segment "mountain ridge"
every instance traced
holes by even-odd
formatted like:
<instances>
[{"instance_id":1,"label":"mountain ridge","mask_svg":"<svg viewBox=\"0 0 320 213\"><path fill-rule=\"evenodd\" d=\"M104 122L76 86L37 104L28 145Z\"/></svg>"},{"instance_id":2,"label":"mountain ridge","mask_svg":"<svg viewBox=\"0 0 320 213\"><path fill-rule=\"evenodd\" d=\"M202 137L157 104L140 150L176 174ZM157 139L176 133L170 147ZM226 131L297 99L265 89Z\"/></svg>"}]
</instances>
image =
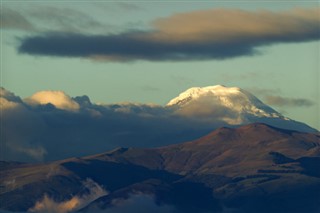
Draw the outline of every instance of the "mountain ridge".
<instances>
[{"instance_id":1,"label":"mountain ridge","mask_svg":"<svg viewBox=\"0 0 320 213\"><path fill-rule=\"evenodd\" d=\"M196 212L208 211L219 212L223 206L234 208L247 212L263 212L263 208L269 209L276 208L275 204L280 205L281 212L293 212L291 206L301 210L300 205L310 202L313 206L320 197L320 136L316 134L285 130L260 123L233 128L223 127L193 141L156 148L119 148L99 154L78 158L74 158L42 164L7 164L6 173L0 177L2 190L0 196L3 210L24 211L33 208L36 202L40 202L45 195L56 203L70 202L67 200L84 197L90 197L90 201L83 209L72 209L84 212L97 212L97 210L111 208L116 199L129 199L133 195L151 195L160 202L166 203L185 210L186 206L180 206L182 201L174 197L189 197L188 206ZM202 207L197 204L199 197L204 196L206 202ZM250 202L254 198L258 204L253 206ZM285 203L293 199L294 203L289 206ZM97 191L101 194L94 193L95 197L89 195L93 191ZM90 184L94 189L88 189L88 180ZM79 194L79 188L87 189ZM285 201L279 204L278 199ZM304 193L307 188L309 194Z\"/></svg>"}]
</instances>

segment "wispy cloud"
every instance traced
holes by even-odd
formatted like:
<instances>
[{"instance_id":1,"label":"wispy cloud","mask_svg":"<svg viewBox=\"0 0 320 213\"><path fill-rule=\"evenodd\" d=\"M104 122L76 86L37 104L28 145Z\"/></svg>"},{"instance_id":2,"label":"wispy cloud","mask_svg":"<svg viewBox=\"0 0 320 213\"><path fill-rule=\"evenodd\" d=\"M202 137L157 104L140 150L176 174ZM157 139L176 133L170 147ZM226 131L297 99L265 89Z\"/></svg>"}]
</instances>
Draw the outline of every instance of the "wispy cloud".
<instances>
[{"instance_id":1,"label":"wispy cloud","mask_svg":"<svg viewBox=\"0 0 320 213\"><path fill-rule=\"evenodd\" d=\"M300 98L290 98L278 96L267 96L265 99L267 104L274 105L272 106L289 107L309 107L314 105L315 103L312 101L308 99Z\"/></svg>"},{"instance_id":2,"label":"wispy cloud","mask_svg":"<svg viewBox=\"0 0 320 213\"><path fill-rule=\"evenodd\" d=\"M134 4L136 3L126 2L117 2L116 5L122 9L128 11L140 11L145 9L140 5Z\"/></svg>"},{"instance_id":3,"label":"wispy cloud","mask_svg":"<svg viewBox=\"0 0 320 213\"><path fill-rule=\"evenodd\" d=\"M35 28L31 22L21 14L18 12L7 8L3 8L0 15L1 17L1 23L0 28L3 29L14 29L31 31L35 30Z\"/></svg>"},{"instance_id":4,"label":"wispy cloud","mask_svg":"<svg viewBox=\"0 0 320 213\"><path fill-rule=\"evenodd\" d=\"M88 28L92 31L93 29L97 29L105 27L99 22L89 15L83 12L73 9L69 8L47 7L38 7L37 9L28 11L26 15L32 18L45 25L50 27L49 29L44 26L41 26L42 32L44 28L45 29L53 31L53 28L55 31L76 32L86 32Z\"/></svg>"},{"instance_id":5,"label":"wispy cloud","mask_svg":"<svg viewBox=\"0 0 320 213\"><path fill-rule=\"evenodd\" d=\"M315 105L315 102L311 100L304 98L297 98L283 97L285 96L281 95L282 91L278 88L266 89L267 88L261 89L263 88L252 87L247 89L252 92L254 94L262 98L266 104L277 107L281 108L282 107L309 107ZM283 112L285 110L281 109L282 113Z\"/></svg>"},{"instance_id":6,"label":"wispy cloud","mask_svg":"<svg viewBox=\"0 0 320 213\"><path fill-rule=\"evenodd\" d=\"M75 9L44 6L37 6L30 9L20 10L4 7L1 11L1 29L10 29L21 30L29 32L38 33L50 31L54 32L56 31L85 33L100 32L106 32L105 28L110 28L110 26L106 24L101 23L88 14Z\"/></svg>"},{"instance_id":7,"label":"wispy cloud","mask_svg":"<svg viewBox=\"0 0 320 213\"><path fill-rule=\"evenodd\" d=\"M204 10L177 14L164 18L156 19L152 24L154 30L150 31L129 31L117 34L97 35L90 35L75 33L47 33L35 36L22 38L19 52L34 55L41 55L67 57L81 57L114 61L144 60L159 61L165 61L221 59L254 55L258 53L257 47L278 43L314 41L320 39L319 26L320 22L319 13L319 8L305 9L299 9L279 12L263 11L258 11L254 12L241 10L221 9Z\"/></svg>"},{"instance_id":8,"label":"wispy cloud","mask_svg":"<svg viewBox=\"0 0 320 213\"><path fill-rule=\"evenodd\" d=\"M51 213L63 213L74 212L82 208L94 200L98 198L107 194L107 192L98 184L92 180L88 179L83 183L83 187L88 190L88 193L84 195L78 195L74 196L70 199L62 202L58 202L46 195L40 200L35 203L34 207L30 208L27 212Z\"/></svg>"},{"instance_id":9,"label":"wispy cloud","mask_svg":"<svg viewBox=\"0 0 320 213\"><path fill-rule=\"evenodd\" d=\"M127 12L135 12L135 11L139 12L145 10L145 8L140 4L136 4L133 0L132 2L128 1L122 2L106 2L108 3L101 1L103 2L93 2L92 4L96 6L96 8L101 10L101 11L110 13Z\"/></svg>"},{"instance_id":10,"label":"wispy cloud","mask_svg":"<svg viewBox=\"0 0 320 213\"><path fill-rule=\"evenodd\" d=\"M280 94L281 92L282 91L278 88L273 88L271 89L267 88L251 87L250 88L246 88L247 90L260 97L272 96L274 94Z\"/></svg>"}]
</instances>

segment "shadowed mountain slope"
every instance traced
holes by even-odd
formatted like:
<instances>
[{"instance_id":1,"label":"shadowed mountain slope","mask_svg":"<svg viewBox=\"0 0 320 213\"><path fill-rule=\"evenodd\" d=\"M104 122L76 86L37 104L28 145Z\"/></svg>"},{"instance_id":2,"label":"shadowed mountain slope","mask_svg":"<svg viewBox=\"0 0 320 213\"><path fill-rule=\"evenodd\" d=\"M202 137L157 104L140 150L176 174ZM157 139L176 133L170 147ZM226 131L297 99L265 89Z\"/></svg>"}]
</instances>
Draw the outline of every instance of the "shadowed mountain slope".
<instances>
[{"instance_id":1,"label":"shadowed mountain slope","mask_svg":"<svg viewBox=\"0 0 320 213\"><path fill-rule=\"evenodd\" d=\"M320 135L280 129L259 123L255 123L237 128L220 128L201 138L194 141L152 149L120 148L101 154L80 158L67 159L46 164L33 165L1 162L1 166L5 168L1 175L1 208L5 210L18 211L37 210L46 195L56 204L69 202L73 199L78 199L79 203L67 211L96 212L105 209L114 208L119 200L127 200L136 195L150 195L156 204L173 206L176 212L219 212L225 209L232 209L238 212L317 212L320 199Z\"/></svg>"}]
</instances>

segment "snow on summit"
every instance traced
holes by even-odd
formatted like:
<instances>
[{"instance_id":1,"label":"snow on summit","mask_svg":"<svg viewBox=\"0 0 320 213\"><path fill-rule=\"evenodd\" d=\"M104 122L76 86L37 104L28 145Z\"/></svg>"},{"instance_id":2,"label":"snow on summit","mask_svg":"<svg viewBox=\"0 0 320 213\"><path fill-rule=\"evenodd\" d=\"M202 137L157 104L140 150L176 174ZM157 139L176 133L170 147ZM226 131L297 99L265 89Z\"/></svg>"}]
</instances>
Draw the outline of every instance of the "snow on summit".
<instances>
[{"instance_id":1,"label":"snow on summit","mask_svg":"<svg viewBox=\"0 0 320 213\"><path fill-rule=\"evenodd\" d=\"M224 115L226 116L222 119L228 123L233 124L241 123L248 120L250 116L276 118L283 118L282 115L260 101L260 100L250 93L237 87L228 87L221 85L215 85L217 86L199 87L193 87L183 92L177 97L168 102L167 107L176 107L180 115L181 114L185 114L202 116L209 115ZM230 120L230 115L234 115L232 117Z\"/></svg>"},{"instance_id":2,"label":"snow on summit","mask_svg":"<svg viewBox=\"0 0 320 213\"><path fill-rule=\"evenodd\" d=\"M189 100L193 99L193 100L198 98L204 95L207 95L211 93L216 96L226 96L239 93L240 92L240 88L236 87L226 87L222 85L215 85L217 86L197 87L193 87L188 89L180 94L179 95L179 96L171 100L167 105L168 106L170 106L178 104L182 104Z\"/></svg>"}]
</instances>

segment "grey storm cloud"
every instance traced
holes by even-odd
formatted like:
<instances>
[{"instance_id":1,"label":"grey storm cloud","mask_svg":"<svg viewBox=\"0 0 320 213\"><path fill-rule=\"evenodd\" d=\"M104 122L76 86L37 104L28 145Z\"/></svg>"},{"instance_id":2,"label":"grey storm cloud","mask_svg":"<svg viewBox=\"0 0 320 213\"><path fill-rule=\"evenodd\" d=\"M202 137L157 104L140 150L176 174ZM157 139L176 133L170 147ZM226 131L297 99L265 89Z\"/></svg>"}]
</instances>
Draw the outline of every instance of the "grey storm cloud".
<instances>
[{"instance_id":1,"label":"grey storm cloud","mask_svg":"<svg viewBox=\"0 0 320 213\"><path fill-rule=\"evenodd\" d=\"M266 103L271 105L278 106L295 107L309 107L314 105L315 103L312 101L307 99L301 98L290 98L278 96L268 96L264 99L266 99Z\"/></svg>"},{"instance_id":2,"label":"grey storm cloud","mask_svg":"<svg viewBox=\"0 0 320 213\"><path fill-rule=\"evenodd\" d=\"M175 14L169 17L156 19L151 23L154 30L148 31L129 31L116 34L94 35L90 35L78 33L46 33L29 37L21 38L21 43L18 48L19 52L32 55L59 56L60 57L81 57L99 60L112 61L122 61L139 60L162 61L224 59L242 56L248 56L258 54L257 47L278 43L295 42L302 42L318 40L320 36L319 23L320 25L319 8L305 9L300 8L282 12L262 11L251 12L251 11L224 9L216 9L197 11Z\"/></svg>"},{"instance_id":3,"label":"grey storm cloud","mask_svg":"<svg viewBox=\"0 0 320 213\"><path fill-rule=\"evenodd\" d=\"M64 34L49 34L25 38L21 40L21 44L19 47L19 53L26 53L34 55L41 55L67 57L86 57L98 60L115 61L148 60L154 61L183 60L189 59L200 60L214 58L221 59L245 55L251 55L256 54L250 41L243 41L240 43L203 43L181 42L174 43L162 41L149 40L141 37L147 35L148 33L131 32L122 34L101 36L102 35Z\"/></svg>"}]
</instances>

